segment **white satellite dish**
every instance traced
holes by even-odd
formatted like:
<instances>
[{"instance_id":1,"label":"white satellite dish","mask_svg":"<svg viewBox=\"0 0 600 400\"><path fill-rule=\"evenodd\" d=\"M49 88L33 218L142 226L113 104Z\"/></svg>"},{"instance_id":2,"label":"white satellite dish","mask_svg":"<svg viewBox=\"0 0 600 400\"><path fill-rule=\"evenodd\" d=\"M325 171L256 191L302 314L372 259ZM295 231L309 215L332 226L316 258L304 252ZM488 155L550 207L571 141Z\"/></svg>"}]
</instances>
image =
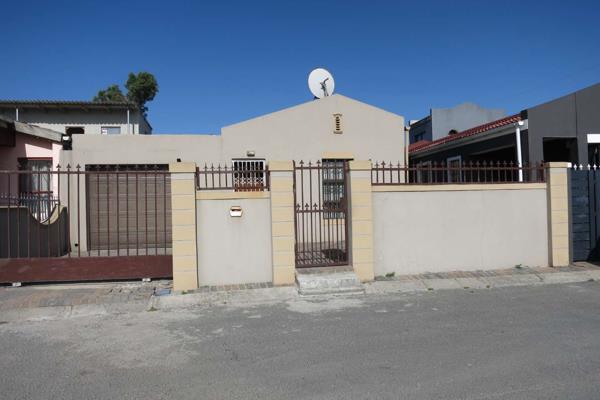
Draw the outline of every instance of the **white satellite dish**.
<instances>
[{"instance_id":1,"label":"white satellite dish","mask_svg":"<svg viewBox=\"0 0 600 400\"><path fill-rule=\"evenodd\" d=\"M332 75L326 70L322 68L316 68L309 73L308 80L308 85L311 92L316 98L321 98L329 96L333 94L335 86L335 83Z\"/></svg>"}]
</instances>

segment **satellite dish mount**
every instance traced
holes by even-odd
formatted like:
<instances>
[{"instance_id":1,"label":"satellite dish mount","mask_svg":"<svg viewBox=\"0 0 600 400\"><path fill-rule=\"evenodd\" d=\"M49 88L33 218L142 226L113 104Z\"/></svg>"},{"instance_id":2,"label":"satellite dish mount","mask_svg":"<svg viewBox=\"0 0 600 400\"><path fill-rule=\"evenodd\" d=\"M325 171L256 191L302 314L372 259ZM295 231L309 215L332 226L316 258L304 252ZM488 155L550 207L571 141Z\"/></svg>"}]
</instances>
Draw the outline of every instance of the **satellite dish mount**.
<instances>
[{"instance_id":1,"label":"satellite dish mount","mask_svg":"<svg viewBox=\"0 0 600 400\"><path fill-rule=\"evenodd\" d=\"M318 99L329 96L334 93L335 83L333 77L328 71L323 68L316 68L309 73L308 80L308 85L311 92L317 100Z\"/></svg>"}]
</instances>

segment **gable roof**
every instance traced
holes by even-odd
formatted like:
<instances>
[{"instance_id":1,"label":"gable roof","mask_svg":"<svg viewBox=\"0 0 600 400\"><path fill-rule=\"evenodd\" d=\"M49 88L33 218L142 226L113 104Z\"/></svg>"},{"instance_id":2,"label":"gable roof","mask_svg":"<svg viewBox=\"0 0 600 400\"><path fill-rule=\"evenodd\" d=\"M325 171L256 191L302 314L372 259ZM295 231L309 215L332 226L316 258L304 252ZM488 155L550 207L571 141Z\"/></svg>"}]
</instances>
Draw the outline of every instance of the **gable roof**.
<instances>
[{"instance_id":1,"label":"gable roof","mask_svg":"<svg viewBox=\"0 0 600 400\"><path fill-rule=\"evenodd\" d=\"M76 101L68 100L12 100L0 99L0 107L36 108L59 108L82 109L139 109L134 103L128 102L99 102L74 100Z\"/></svg>"},{"instance_id":2,"label":"gable roof","mask_svg":"<svg viewBox=\"0 0 600 400\"><path fill-rule=\"evenodd\" d=\"M402 116L375 106L337 93L320 99L315 99L289 107L265 114L254 117L235 123L223 127L222 129L226 129L237 125L246 123L250 121L266 118L274 117L300 108L315 107L320 103L334 101L343 101L356 104L366 108L369 108L375 111L388 114L399 118L403 118Z\"/></svg>"},{"instance_id":3,"label":"gable roof","mask_svg":"<svg viewBox=\"0 0 600 400\"><path fill-rule=\"evenodd\" d=\"M427 141L425 140L414 143L409 146L409 153L415 153L431 149L438 146L460 139L484 133L494 129L515 123L521 120L520 114L516 114L501 119L477 126L452 135L449 135L434 141Z\"/></svg>"}]
</instances>

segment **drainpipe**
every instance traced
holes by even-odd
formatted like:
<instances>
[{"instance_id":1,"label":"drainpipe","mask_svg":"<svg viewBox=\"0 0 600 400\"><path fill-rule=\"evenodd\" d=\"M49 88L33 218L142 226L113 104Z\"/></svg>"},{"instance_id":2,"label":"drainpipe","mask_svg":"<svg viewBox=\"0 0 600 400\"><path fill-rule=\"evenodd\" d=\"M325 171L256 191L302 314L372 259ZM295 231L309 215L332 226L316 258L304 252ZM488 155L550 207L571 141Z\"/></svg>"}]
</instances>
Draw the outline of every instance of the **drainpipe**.
<instances>
[{"instance_id":1,"label":"drainpipe","mask_svg":"<svg viewBox=\"0 0 600 400\"><path fill-rule=\"evenodd\" d=\"M19 108L17 108L19 107L15 108L15 120L18 121L19 121Z\"/></svg>"},{"instance_id":2,"label":"drainpipe","mask_svg":"<svg viewBox=\"0 0 600 400\"><path fill-rule=\"evenodd\" d=\"M130 134L130 111L128 107L127 110L127 133Z\"/></svg>"},{"instance_id":3,"label":"drainpipe","mask_svg":"<svg viewBox=\"0 0 600 400\"><path fill-rule=\"evenodd\" d=\"M516 137L517 155L517 160L519 169L518 170L518 176L519 182L523 182L522 160L521 139L521 126L525 125L524 124L524 121L517 121L519 122L515 125L516 129L515 133Z\"/></svg>"}]
</instances>

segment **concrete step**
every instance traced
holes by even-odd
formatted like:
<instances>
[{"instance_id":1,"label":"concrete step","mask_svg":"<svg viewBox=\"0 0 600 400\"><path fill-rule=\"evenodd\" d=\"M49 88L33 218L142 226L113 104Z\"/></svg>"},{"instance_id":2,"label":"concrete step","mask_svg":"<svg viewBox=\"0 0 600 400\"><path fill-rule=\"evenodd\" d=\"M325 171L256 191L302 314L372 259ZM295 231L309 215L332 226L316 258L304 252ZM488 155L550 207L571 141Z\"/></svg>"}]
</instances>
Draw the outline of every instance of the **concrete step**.
<instances>
[{"instance_id":1,"label":"concrete step","mask_svg":"<svg viewBox=\"0 0 600 400\"><path fill-rule=\"evenodd\" d=\"M341 271L335 270L331 272L321 271L315 273L309 270L296 270L296 281L299 294L304 295L344 294L347 293L364 293L365 289L354 272L350 270Z\"/></svg>"}]
</instances>

